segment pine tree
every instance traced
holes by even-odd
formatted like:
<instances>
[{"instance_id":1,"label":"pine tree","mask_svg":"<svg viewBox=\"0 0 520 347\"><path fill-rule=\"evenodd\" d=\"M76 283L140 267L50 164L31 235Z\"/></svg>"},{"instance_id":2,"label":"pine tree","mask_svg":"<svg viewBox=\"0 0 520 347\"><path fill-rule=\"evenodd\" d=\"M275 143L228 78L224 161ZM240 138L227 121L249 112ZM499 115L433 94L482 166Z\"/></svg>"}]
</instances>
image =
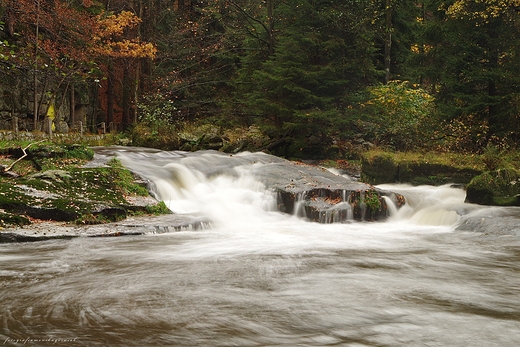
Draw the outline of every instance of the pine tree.
<instances>
[{"instance_id":1,"label":"pine tree","mask_svg":"<svg viewBox=\"0 0 520 347\"><path fill-rule=\"evenodd\" d=\"M365 6L373 2L345 1L317 2L310 0L292 0L279 3L275 10L276 20L274 53L261 61L254 61L250 56L242 58L248 63L240 72L237 88L237 98L241 100L243 110L263 125L271 125L270 135L275 137L284 138L290 143L290 150L293 154L304 148L309 152L313 152L313 147L321 147L332 140L331 133L333 126L341 117L346 95L375 81L375 71L372 62L374 30L371 26L371 20L374 14L373 7Z\"/></svg>"}]
</instances>

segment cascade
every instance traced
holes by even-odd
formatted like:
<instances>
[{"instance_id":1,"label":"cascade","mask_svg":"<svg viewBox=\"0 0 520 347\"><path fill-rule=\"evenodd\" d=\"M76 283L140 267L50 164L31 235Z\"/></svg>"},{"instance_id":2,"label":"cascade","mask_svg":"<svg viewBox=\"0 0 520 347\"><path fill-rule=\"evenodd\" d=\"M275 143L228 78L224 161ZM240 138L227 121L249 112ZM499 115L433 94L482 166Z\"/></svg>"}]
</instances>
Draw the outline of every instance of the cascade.
<instances>
[{"instance_id":1,"label":"cascade","mask_svg":"<svg viewBox=\"0 0 520 347\"><path fill-rule=\"evenodd\" d=\"M384 189L390 189L403 195L406 197L406 205L399 210L395 209L395 205L390 197L384 197L390 202L389 206L392 206L390 214L392 220L404 220L421 225L454 225L465 212L468 208L468 204L464 204L465 196L465 191L459 188L455 188L448 185L438 187L430 186L421 186L415 187L410 185L402 184L400 185L381 185L380 187Z\"/></svg>"},{"instance_id":2,"label":"cascade","mask_svg":"<svg viewBox=\"0 0 520 347\"><path fill-rule=\"evenodd\" d=\"M253 220L266 212L285 212L294 216L321 223L335 223L374 220L374 212L368 210L366 192L375 188L351 180L348 176L320 168L311 169L307 166L292 163L279 158L261 153L241 153L237 155L228 155L213 151L204 151L192 153L180 152L169 152L150 150L146 152L124 148L104 148L97 153L118 157L124 165L147 180L153 196L162 201L175 213L200 215L215 221ZM415 187L404 185L381 185L376 188L380 197L382 213L391 219L427 225L453 225L458 221L464 201L465 191L447 186L441 187ZM406 196L406 205L400 206L398 202L398 195ZM294 178L286 176L295 174Z\"/></svg>"}]
</instances>

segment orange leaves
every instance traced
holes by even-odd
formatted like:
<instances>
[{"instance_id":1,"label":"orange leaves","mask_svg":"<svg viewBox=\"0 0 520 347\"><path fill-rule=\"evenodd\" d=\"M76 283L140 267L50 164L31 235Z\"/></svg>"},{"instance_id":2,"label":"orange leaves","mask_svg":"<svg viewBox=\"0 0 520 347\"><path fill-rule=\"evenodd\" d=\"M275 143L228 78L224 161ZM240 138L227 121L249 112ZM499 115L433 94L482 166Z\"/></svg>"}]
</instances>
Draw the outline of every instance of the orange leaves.
<instances>
[{"instance_id":1,"label":"orange leaves","mask_svg":"<svg viewBox=\"0 0 520 347\"><path fill-rule=\"evenodd\" d=\"M137 40L121 40L123 41L109 42L105 43L101 45L95 49L99 54L116 58L139 58L146 57L153 58L157 52L156 47L151 43L143 43Z\"/></svg>"},{"instance_id":2,"label":"orange leaves","mask_svg":"<svg viewBox=\"0 0 520 347\"><path fill-rule=\"evenodd\" d=\"M98 21L100 26L99 31L97 35L99 39L114 38L123 35L125 30L134 27L140 23L141 19L132 13L128 11L123 11L118 14L111 14L107 16L103 17L103 15L99 16Z\"/></svg>"},{"instance_id":3,"label":"orange leaves","mask_svg":"<svg viewBox=\"0 0 520 347\"><path fill-rule=\"evenodd\" d=\"M68 74L80 71L89 71L92 64L103 64L99 60L107 57L118 58L138 58L143 57L154 58L157 51L153 44L140 41L137 26L141 23L141 19L133 13L128 11L123 11L117 14L105 12L99 15L94 15L85 9L98 5L92 0L81 0L82 6L71 6L70 1L58 0L50 2L42 0L0 0L0 5L5 5L8 13L8 22L13 25L15 31L20 33L25 40L24 44L19 45L20 57L28 57L29 62L34 61L35 52L33 47L37 44L39 48L39 60L42 64L55 65L59 69L66 69L72 67L73 71L61 71ZM39 29L38 40L36 39L34 25ZM87 67L81 68L85 63Z\"/></svg>"},{"instance_id":4,"label":"orange leaves","mask_svg":"<svg viewBox=\"0 0 520 347\"><path fill-rule=\"evenodd\" d=\"M129 33L130 29L135 28L141 21L141 19L129 11L123 11L118 14L103 15L98 17L98 23L99 27L93 39L93 51L100 55L118 58L140 58L144 57L151 58L155 57L157 50L154 44L145 42L141 42L139 38Z\"/></svg>"}]
</instances>

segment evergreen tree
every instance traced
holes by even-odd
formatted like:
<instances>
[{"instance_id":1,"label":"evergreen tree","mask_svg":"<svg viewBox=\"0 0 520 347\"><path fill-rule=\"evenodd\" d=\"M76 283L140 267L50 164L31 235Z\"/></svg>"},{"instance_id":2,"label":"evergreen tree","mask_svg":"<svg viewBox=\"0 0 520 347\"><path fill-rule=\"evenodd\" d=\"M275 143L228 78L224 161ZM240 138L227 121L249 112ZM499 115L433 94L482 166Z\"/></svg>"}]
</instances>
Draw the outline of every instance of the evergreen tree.
<instances>
[{"instance_id":1,"label":"evergreen tree","mask_svg":"<svg viewBox=\"0 0 520 347\"><path fill-rule=\"evenodd\" d=\"M289 144L289 153L283 154L292 155L304 148L311 156L314 148L321 147L332 139L331 132L337 130L332 126L340 120L346 95L375 81L375 70L372 64L374 31L371 25L375 13L372 1L331 1L326 3L309 0L290 0L278 4L275 9L275 15L277 19L274 53L262 61L253 61L249 55L242 59L246 65L241 69L237 85L237 97L242 103L242 110L261 124L271 126L269 133L272 137L284 138Z\"/></svg>"}]
</instances>

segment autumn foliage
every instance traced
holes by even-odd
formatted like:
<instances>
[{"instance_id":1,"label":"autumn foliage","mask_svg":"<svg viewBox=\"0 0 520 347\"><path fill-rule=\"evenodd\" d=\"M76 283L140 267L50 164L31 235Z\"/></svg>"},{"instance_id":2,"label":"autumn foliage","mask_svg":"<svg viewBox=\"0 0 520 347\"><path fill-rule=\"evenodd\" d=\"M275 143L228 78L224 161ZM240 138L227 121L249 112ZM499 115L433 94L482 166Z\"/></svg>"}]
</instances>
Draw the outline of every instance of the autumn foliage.
<instances>
[{"instance_id":1,"label":"autumn foliage","mask_svg":"<svg viewBox=\"0 0 520 347\"><path fill-rule=\"evenodd\" d=\"M139 37L129 37L128 31L135 28L142 20L129 11L124 11L118 14L108 14L104 13L96 18L97 29L92 39L92 43L93 51L101 56L109 56L115 58L141 58L143 57L154 58L157 52L155 45L148 42L141 42Z\"/></svg>"},{"instance_id":2,"label":"autumn foliage","mask_svg":"<svg viewBox=\"0 0 520 347\"><path fill-rule=\"evenodd\" d=\"M1 45L0 57L5 65L11 66L10 70L27 71L35 71L40 79L54 90L43 90L35 92L55 94L65 84L107 79L108 66L121 59L127 61L154 57L156 53L155 45L149 42L141 42L137 28L142 21L131 11L122 11L118 13L107 11L100 3L89 0L76 1L56 0L0 0L0 4L4 12L5 28L10 38ZM108 96L100 94L101 105ZM121 104L122 95L115 96Z\"/></svg>"}]
</instances>

